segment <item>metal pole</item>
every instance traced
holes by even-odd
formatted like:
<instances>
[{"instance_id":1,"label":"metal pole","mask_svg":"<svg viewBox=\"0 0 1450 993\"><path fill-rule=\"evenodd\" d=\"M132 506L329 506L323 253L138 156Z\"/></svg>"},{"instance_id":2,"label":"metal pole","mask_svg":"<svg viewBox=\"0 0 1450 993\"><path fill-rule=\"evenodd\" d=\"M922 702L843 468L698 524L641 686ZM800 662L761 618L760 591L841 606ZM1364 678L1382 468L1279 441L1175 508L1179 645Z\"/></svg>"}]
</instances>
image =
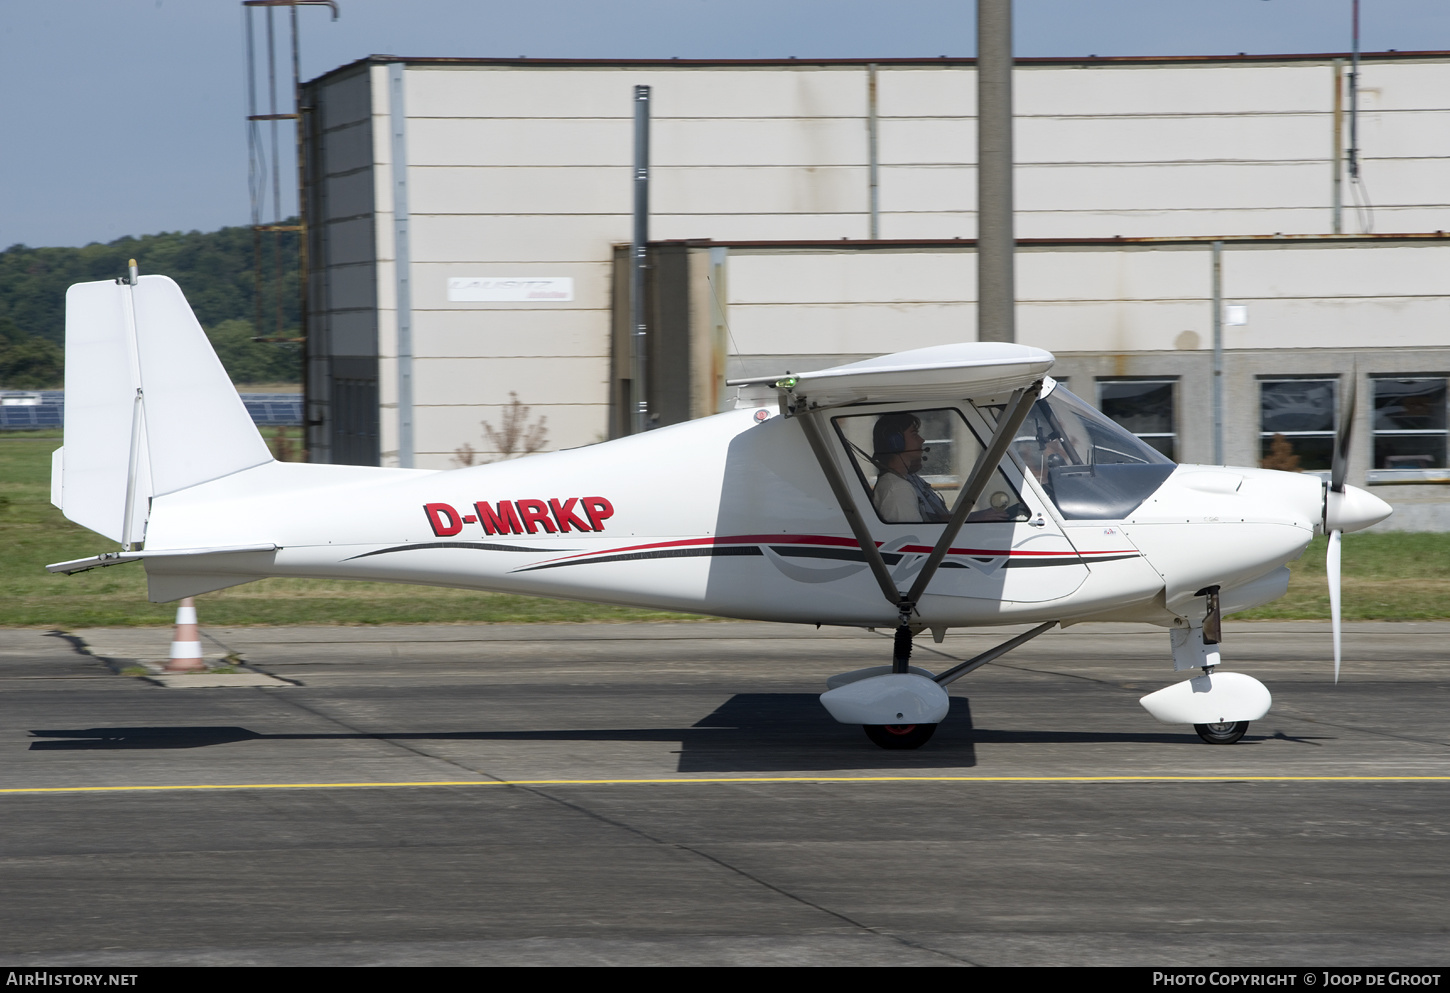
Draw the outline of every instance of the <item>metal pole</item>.
<instances>
[{"instance_id":1,"label":"metal pole","mask_svg":"<svg viewBox=\"0 0 1450 993\"><path fill-rule=\"evenodd\" d=\"M1222 287L1222 241L1214 241L1211 246L1212 252L1212 337L1213 343L1212 380L1213 420L1213 460L1215 465L1224 465L1223 428L1224 405L1223 388L1223 310Z\"/></svg>"},{"instance_id":2,"label":"metal pole","mask_svg":"<svg viewBox=\"0 0 1450 993\"><path fill-rule=\"evenodd\" d=\"M731 338L727 311L728 289L728 247L718 246L709 248L710 268L709 272L711 331L711 345L714 358L712 366L712 389L710 409L717 413L727 410L724 383L731 347Z\"/></svg>"},{"instance_id":3,"label":"metal pole","mask_svg":"<svg viewBox=\"0 0 1450 993\"><path fill-rule=\"evenodd\" d=\"M649 206L649 160L650 86L636 85L634 93L634 127L633 231L631 249L630 311L632 337L632 375L631 386L634 433L642 433L649 428L649 409L646 377L648 373L645 280L647 265Z\"/></svg>"},{"instance_id":4,"label":"metal pole","mask_svg":"<svg viewBox=\"0 0 1450 993\"><path fill-rule=\"evenodd\" d=\"M299 335L291 340L299 342L302 387L304 454L309 447L311 419L311 365L312 351L309 339L310 264L307 215L307 119L302 106L300 83L300 36L297 6L328 6L334 21L340 16L336 0L243 0L246 39L249 167L254 252L255 302L254 337L263 340L289 340L280 334L283 324L281 232L296 231L298 239L298 281ZM293 104L292 113L277 113L274 39L271 32L271 11L273 7L289 7L292 53ZM297 180L297 224L280 224L280 159L276 135L276 121L293 120L295 125ZM268 41L270 114L257 115L256 61L250 8L267 7L269 32ZM277 277L276 294L278 335L261 337L263 284L261 231L272 230ZM265 159L258 123L261 119L272 121L274 218L270 226L261 223L262 201L265 196Z\"/></svg>"},{"instance_id":5,"label":"metal pole","mask_svg":"<svg viewBox=\"0 0 1450 993\"><path fill-rule=\"evenodd\" d=\"M1332 167L1332 233L1341 234L1343 230L1342 223L1343 123L1343 82L1342 77L1343 59L1335 59L1332 64L1333 74L1333 114L1331 163Z\"/></svg>"},{"instance_id":6,"label":"metal pole","mask_svg":"<svg viewBox=\"0 0 1450 993\"><path fill-rule=\"evenodd\" d=\"M297 161L297 204L299 339L299 357L302 394L302 461L311 461L308 453L309 383L309 316L310 264L306 188L307 179L305 130L310 122L303 112L300 84L300 41L297 9L295 5L290 8L291 21L294 112L296 116L294 123Z\"/></svg>"},{"instance_id":7,"label":"metal pole","mask_svg":"<svg viewBox=\"0 0 1450 993\"><path fill-rule=\"evenodd\" d=\"M879 229L878 122L878 84L877 65L873 63L868 65L868 145L869 167L869 239L878 240L880 236Z\"/></svg>"},{"instance_id":8,"label":"metal pole","mask_svg":"<svg viewBox=\"0 0 1450 993\"><path fill-rule=\"evenodd\" d=\"M407 177L406 112L404 101L404 63L391 63L389 67L390 116L395 255L398 391L398 466L404 468L414 468L414 446L411 320L411 302L409 216Z\"/></svg>"},{"instance_id":9,"label":"metal pole","mask_svg":"<svg viewBox=\"0 0 1450 993\"><path fill-rule=\"evenodd\" d=\"M273 9L269 6L266 12L270 130L272 165L272 189L273 197L272 246L274 266L274 285L272 289L275 314L275 325L272 335L282 338L284 330L282 274L282 233L278 228L283 222L280 197L280 151L278 125L275 40L274 34Z\"/></svg>"},{"instance_id":10,"label":"metal pole","mask_svg":"<svg viewBox=\"0 0 1450 993\"><path fill-rule=\"evenodd\" d=\"M249 166L248 175L253 246L254 306L253 336L262 336L263 292L261 230L260 231L264 177L261 161L262 147L257 120L255 66L255 51L251 7L244 5L244 15L247 64L246 68Z\"/></svg>"},{"instance_id":11,"label":"metal pole","mask_svg":"<svg viewBox=\"0 0 1450 993\"><path fill-rule=\"evenodd\" d=\"M1359 0L1353 0L1352 9L1352 66L1350 76L1350 146L1347 157L1350 179L1357 179L1359 175L1358 150L1358 115L1359 49L1360 42L1359 31Z\"/></svg>"},{"instance_id":12,"label":"metal pole","mask_svg":"<svg viewBox=\"0 0 1450 993\"><path fill-rule=\"evenodd\" d=\"M273 11L269 6L266 11L266 19L270 132L272 157L273 224L279 224L282 220L280 209L280 164L278 150L276 63Z\"/></svg>"},{"instance_id":13,"label":"metal pole","mask_svg":"<svg viewBox=\"0 0 1450 993\"><path fill-rule=\"evenodd\" d=\"M978 183L978 321L977 336L979 341L1015 342L1015 295L1013 206L1011 0L977 0Z\"/></svg>"}]
</instances>

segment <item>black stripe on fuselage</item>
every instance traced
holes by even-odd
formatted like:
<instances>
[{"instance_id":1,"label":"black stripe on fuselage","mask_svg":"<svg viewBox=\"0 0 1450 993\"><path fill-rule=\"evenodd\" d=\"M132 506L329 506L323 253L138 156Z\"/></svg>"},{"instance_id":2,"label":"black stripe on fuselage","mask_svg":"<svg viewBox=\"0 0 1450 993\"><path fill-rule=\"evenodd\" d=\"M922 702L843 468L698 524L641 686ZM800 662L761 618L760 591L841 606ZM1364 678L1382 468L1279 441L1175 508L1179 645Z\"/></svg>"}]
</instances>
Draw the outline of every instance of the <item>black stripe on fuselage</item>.
<instances>
[{"instance_id":1,"label":"black stripe on fuselage","mask_svg":"<svg viewBox=\"0 0 1450 993\"><path fill-rule=\"evenodd\" d=\"M375 550L350 557L343 561L349 561L360 558L396 552L444 548L453 548L488 551L550 553L576 551L578 549L564 549L510 545L480 542L460 542L434 542L414 543Z\"/></svg>"},{"instance_id":2,"label":"black stripe on fuselage","mask_svg":"<svg viewBox=\"0 0 1450 993\"><path fill-rule=\"evenodd\" d=\"M1141 557L1138 552L1088 558L1079 556L1047 557L1010 557L1000 568L1036 568L1066 565L1084 565L1089 566L1094 563ZM947 560L942 563L942 568L971 568L965 563ZM985 565L992 560L974 556L975 560Z\"/></svg>"},{"instance_id":3,"label":"black stripe on fuselage","mask_svg":"<svg viewBox=\"0 0 1450 993\"><path fill-rule=\"evenodd\" d=\"M859 562L865 562L865 556L859 548L829 548L792 545L769 545L770 550L783 557L819 558ZM890 552L882 552L882 560L889 565L896 565L903 557L902 553Z\"/></svg>"}]
</instances>

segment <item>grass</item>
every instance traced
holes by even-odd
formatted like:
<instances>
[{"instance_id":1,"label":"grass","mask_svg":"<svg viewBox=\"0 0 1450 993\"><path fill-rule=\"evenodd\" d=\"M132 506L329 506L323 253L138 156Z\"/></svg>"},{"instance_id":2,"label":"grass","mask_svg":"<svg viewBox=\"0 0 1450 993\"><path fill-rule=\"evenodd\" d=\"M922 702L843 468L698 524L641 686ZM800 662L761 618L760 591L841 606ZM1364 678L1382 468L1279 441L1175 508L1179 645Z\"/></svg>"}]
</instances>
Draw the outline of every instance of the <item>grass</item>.
<instances>
[{"instance_id":1,"label":"grass","mask_svg":"<svg viewBox=\"0 0 1450 993\"><path fill-rule=\"evenodd\" d=\"M257 383L241 383L235 384L238 393L245 394L278 393L301 394L302 390L300 382L259 382Z\"/></svg>"},{"instance_id":2,"label":"grass","mask_svg":"<svg viewBox=\"0 0 1450 993\"><path fill-rule=\"evenodd\" d=\"M1427 620L1450 619L1450 534L1398 532L1346 534L1342 540L1342 606L1345 620ZM1287 595L1269 604L1233 615L1237 619L1329 619L1330 611L1325 559L1326 538L1315 538L1298 562L1290 563L1291 579Z\"/></svg>"},{"instance_id":3,"label":"grass","mask_svg":"<svg viewBox=\"0 0 1450 993\"><path fill-rule=\"evenodd\" d=\"M164 626L174 619L174 606L147 603L144 569L138 565L118 566L70 576L45 573L44 564L116 549L117 545L65 520L49 502L50 453L61 443L57 430L0 434L0 542L6 551L0 569L0 627ZM199 605L206 625L243 625L629 621L690 619L694 616L537 598L393 584L320 580L270 579L204 595ZM1450 534L1387 533L1347 534L1343 549L1345 618L1351 620L1450 620ZM1289 594L1271 604L1235 615L1238 619L1328 619L1329 609L1324 564L1325 539L1316 539L1298 562L1292 564ZM301 439L290 433L295 450Z\"/></svg>"}]
</instances>

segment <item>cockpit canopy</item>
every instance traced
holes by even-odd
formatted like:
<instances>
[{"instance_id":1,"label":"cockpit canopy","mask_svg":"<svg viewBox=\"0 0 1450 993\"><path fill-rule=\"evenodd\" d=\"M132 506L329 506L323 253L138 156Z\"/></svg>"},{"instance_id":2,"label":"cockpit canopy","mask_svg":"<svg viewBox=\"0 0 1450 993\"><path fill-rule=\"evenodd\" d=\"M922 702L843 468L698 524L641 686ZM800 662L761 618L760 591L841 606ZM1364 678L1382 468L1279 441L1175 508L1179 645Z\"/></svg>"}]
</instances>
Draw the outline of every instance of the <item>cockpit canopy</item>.
<instances>
[{"instance_id":1,"label":"cockpit canopy","mask_svg":"<svg viewBox=\"0 0 1450 993\"><path fill-rule=\"evenodd\" d=\"M1052 381L1029 413L1012 446L1017 457L1038 481L1066 520L1118 520L1130 513L1161 486L1174 469L1176 463Z\"/></svg>"}]
</instances>

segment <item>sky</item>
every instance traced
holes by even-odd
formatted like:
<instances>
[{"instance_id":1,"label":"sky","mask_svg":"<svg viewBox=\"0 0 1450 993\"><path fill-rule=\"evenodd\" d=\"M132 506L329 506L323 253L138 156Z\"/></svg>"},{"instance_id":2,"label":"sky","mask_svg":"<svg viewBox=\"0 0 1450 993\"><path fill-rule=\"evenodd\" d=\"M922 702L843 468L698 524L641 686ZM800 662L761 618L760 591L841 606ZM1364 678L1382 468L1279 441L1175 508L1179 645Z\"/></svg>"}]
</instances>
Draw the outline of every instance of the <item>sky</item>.
<instances>
[{"instance_id":1,"label":"sky","mask_svg":"<svg viewBox=\"0 0 1450 993\"><path fill-rule=\"evenodd\" d=\"M0 16L0 245L74 246L132 235L249 223L243 18L240 0L4 0ZM866 58L973 56L975 5L969 0L539 0L508 4L478 0L340 0L341 17L334 23L325 7L300 8L302 77L308 79L369 54L470 57L670 58ZM1014 51L1019 56L1282 54L1349 51L1352 0L1015 0ZM1450 50L1450 0L1361 0L1362 51ZM278 44L286 45L286 13L278 12ZM284 47L279 68L289 70Z\"/></svg>"}]
</instances>

